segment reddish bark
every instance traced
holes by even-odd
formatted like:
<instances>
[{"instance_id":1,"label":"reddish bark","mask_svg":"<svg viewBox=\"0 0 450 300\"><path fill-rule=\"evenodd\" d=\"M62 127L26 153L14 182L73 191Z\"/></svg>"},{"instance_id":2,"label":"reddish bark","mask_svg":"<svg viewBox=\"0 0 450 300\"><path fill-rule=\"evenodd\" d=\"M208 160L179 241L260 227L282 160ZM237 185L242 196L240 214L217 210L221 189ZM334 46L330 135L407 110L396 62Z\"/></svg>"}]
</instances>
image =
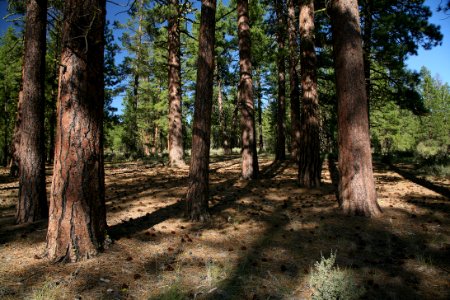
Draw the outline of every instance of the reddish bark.
<instances>
[{"instance_id":1,"label":"reddish bark","mask_svg":"<svg viewBox=\"0 0 450 300\"><path fill-rule=\"evenodd\" d=\"M289 56L290 92L290 105L291 127L291 159L297 162L299 157L300 139L300 103L299 76L297 71L298 61L298 51L296 23L295 7L294 0L288 0L288 25L289 47Z\"/></svg>"},{"instance_id":2,"label":"reddish bark","mask_svg":"<svg viewBox=\"0 0 450 300\"><path fill-rule=\"evenodd\" d=\"M340 177L339 182L339 202L345 213L354 215L377 216L382 212L378 205L373 174L367 111L367 99L365 87L362 43L361 38L358 5L356 0L348 0L342 1L333 0L328 8L331 16L336 76L336 85L338 101L339 164Z\"/></svg>"},{"instance_id":3,"label":"reddish bark","mask_svg":"<svg viewBox=\"0 0 450 300\"><path fill-rule=\"evenodd\" d=\"M189 186L186 198L186 211L187 215L191 220L200 221L204 221L209 218L208 206L209 194L209 159L211 124L211 118L213 91L214 66L215 24L216 0L202 0L199 40L199 54L197 66L196 97L195 95L192 147L189 178Z\"/></svg>"},{"instance_id":4,"label":"reddish bark","mask_svg":"<svg viewBox=\"0 0 450 300\"><path fill-rule=\"evenodd\" d=\"M168 55L169 103L169 130L168 134L169 154L169 162L170 166L177 167L185 165L184 158L182 123L182 108L181 85L180 43L180 36L179 19L180 15L179 0L171 0L170 2L172 10L170 17L168 19Z\"/></svg>"},{"instance_id":5,"label":"reddish bark","mask_svg":"<svg viewBox=\"0 0 450 300\"><path fill-rule=\"evenodd\" d=\"M23 74L23 84L18 116L19 140L16 151L19 164L19 196L16 214L16 223L22 223L32 222L48 217L48 210L46 192L45 169L45 142L44 133L45 75L46 30L47 0L29 0L27 4Z\"/></svg>"},{"instance_id":6,"label":"reddish bark","mask_svg":"<svg viewBox=\"0 0 450 300\"><path fill-rule=\"evenodd\" d=\"M319 124L319 109L317 83L317 62L315 50L314 31L314 5L313 0L302 0L300 6L301 67L302 98L301 119L301 136L299 158L299 184L308 188L320 186L321 172Z\"/></svg>"},{"instance_id":7,"label":"reddish bark","mask_svg":"<svg viewBox=\"0 0 450 300\"><path fill-rule=\"evenodd\" d=\"M66 0L64 10L63 37L58 100L57 107L57 129L55 151L55 159L51 192L49 223L47 237L47 255L51 260L70 262L92 257L102 250L106 232L106 218L104 196L104 169L102 135L104 92L103 65L105 10L105 0Z\"/></svg>"},{"instance_id":8,"label":"reddish bark","mask_svg":"<svg viewBox=\"0 0 450 300\"><path fill-rule=\"evenodd\" d=\"M243 179L255 179L258 175L258 164L256 146L255 118L254 111L253 92L251 54L251 45L250 30L248 12L248 0L237 0L238 22L239 53L240 59L240 76L238 98L241 114L242 149L242 171L241 175Z\"/></svg>"},{"instance_id":9,"label":"reddish bark","mask_svg":"<svg viewBox=\"0 0 450 300\"><path fill-rule=\"evenodd\" d=\"M286 159L285 150L285 116L286 112L285 103L286 98L285 67L285 19L283 9L284 5L283 0L275 0L275 7L277 19L277 33L276 33L278 48L277 60L278 78L278 85L277 108L277 134L275 154L275 160L280 161Z\"/></svg>"}]
</instances>

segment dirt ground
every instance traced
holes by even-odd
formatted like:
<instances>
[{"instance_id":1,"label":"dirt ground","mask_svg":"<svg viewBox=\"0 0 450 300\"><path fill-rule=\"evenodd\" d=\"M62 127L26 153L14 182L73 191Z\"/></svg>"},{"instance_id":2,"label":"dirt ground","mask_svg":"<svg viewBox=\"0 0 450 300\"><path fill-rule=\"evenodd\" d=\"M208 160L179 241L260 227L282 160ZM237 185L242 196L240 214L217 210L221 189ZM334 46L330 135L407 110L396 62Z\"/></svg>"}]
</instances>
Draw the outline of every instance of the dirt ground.
<instances>
[{"instance_id":1,"label":"dirt ground","mask_svg":"<svg viewBox=\"0 0 450 300\"><path fill-rule=\"evenodd\" d=\"M253 182L239 180L240 160L238 156L212 157L210 177L212 220L204 224L190 223L183 218L183 198L186 193L188 169L179 170L166 167L160 164L128 163L108 164L106 168L106 197L108 214L109 236L114 240L107 250L96 258L73 264L53 264L40 257L45 247L46 226L43 222L25 226L14 225L14 205L17 195L17 181L8 177L6 169L1 169L0 178L0 298L7 299L309 299L313 291L309 279L316 261L335 252L337 265L364 290L364 299L450 299L450 266L449 179L424 180L410 175L411 166L398 165L395 170L380 164L374 165L379 201L384 213L381 218L371 219L344 216L339 211L335 195L336 189L328 168L330 164L324 163L322 188L310 190L299 188L296 183L297 170L294 164L285 162L273 165L270 157L260 158L262 177ZM52 179L48 176L48 188Z\"/></svg>"}]
</instances>

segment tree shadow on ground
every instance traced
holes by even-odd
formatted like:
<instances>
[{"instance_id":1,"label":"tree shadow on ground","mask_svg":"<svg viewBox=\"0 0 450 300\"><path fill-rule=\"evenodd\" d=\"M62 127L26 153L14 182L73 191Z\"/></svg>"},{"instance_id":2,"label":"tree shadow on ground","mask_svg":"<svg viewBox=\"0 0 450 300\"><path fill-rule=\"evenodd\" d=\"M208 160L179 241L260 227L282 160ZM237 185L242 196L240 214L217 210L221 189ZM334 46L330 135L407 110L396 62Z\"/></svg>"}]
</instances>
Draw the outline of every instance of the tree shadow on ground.
<instances>
[{"instance_id":1,"label":"tree shadow on ground","mask_svg":"<svg viewBox=\"0 0 450 300\"><path fill-rule=\"evenodd\" d=\"M372 219L345 216L338 211L335 197L328 197L336 190L332 184L324 184L321 188L308 191L298 188L295 180L284 177L278 166L274 172L281 175L273 183L271 175L255 181L241 181L237 173L225 180L211 184L211 203L212 221L204 224L194 224L186 230L190 235L208 230L231 230L240 224L256 224L261 230L244 249L234 249L232 253L239 252L237 260L224 279L201 294L197 299L287 299L296 297L296 289L308 290L307 282L313 263L332 251L337 251L337 262L340 267L348 270L365 289L364 299L449 299L450 293L444 280L449 279L450 259L449 246L434 240L433 232L439 223L428 223L431 217L427 213L412 215L410 211L398 208L387 208L382 218ZM167 220L181 217L184 206L182 200L144 216L112 226L109 233L115 238L125 237L145 242L164 240L164 234L152 238L141 232ZM151 254L143 265L144 273L138 274L146 278L153 278L173 273L183 249L181 240L173 243L171 252ZM107 287L113 287L115 291L124 291L122 282L112 282L108 285L99 280L103 270L92 270L93 263L84 265L87 269L78 275L76 285L71 288L80 293L103 289L104 297L126 299L126 293L110 294L105 293ZM27 270L32 277L25 280L28 289L40 283L42 278L49 275L45 271L45 261ZM427 201L408 195L407 201L426 209L431 213L439 212L442 207L433 205L434 201ZM193 241L224 252L224 241ZM200 265L204 270L208 261L197 257L195 251L189 264ZM429 276L442 279L443 283L437 286L429 285ZM195 286L184 292L185 298L192 299ZM283 198L283 191L294 190L298 195ZM427 224L428 231L419 231L416 226L418 222ZM186 266L180 263L180 276L190 271ZM120 251L120 245L115 245L107 252ZM238 220L232 219L239 214L245 216ZM98 260L107 260L108 252ZM71 265L70 273L76 268Z\"/></svg>"},{"instance_id":2,"label":"tree shadow on ground","mask_svg":"<svg viewBox=\"0 0 450 300\"><path fill-rule=\"evenodd\" d=\"M24 239L28 237L28 235L33 234L37 231L45 232L48 222L47 220L43 220L31 223L21 224L15 224L15 219L13 215L9 217L3 217L0 222L0 245L9 243L15 241L19 239ZM45 234L39 233L36 235L38 236L37 240L41 241L45 240Z\"/></svg>"},{"instance_id":3,"label":"tree shadow on ground","mask_svg":"<svg viewBox=\"0 0 450 300\"><path fill-rule=\"evenodd\" d=\"M118 239L123 237L132 235L138 232L152 227L168 219L175 218L180 218L184 217L184 212L185 204L183 200L178 200L177 202L159 209L152 213L148 213L141 217L122 222L113 226L109 227L108 232L113 239ZM214 199L215 195L220 197L220 201L214 201L218 204L210 206L210 212L214 215L227 208L231 207L239 194L240 197L250 193L243 193L241 188L233 186L239 179L238 174L232 178L218 183L210 183L210 197ZM262 173L271 178L274 176L273 172L281 172L286 168L288 163L282 163L275 168L272 163L269 167L263 169ZM173 180L165 184L165 189L174 187L178 187L182 183L187 183L186 178ZM131 185L131 191L135 187L145 186L147 182L155 183L154 178L149 178L144 182L137 182ZM249 181L246 189L250 190L251 186L259 186L253 181ZM125 189L127 186L123 186Z\"/></svg>"},{"instance_id":4,"label":"tree shadow on ground","mask_svg":"<svg viewBox=\"0 0 450 300\"><path fill-rule=\"evenodd\" d=\"M392 164L390 164L390 168L395 172L402 176L404 178L410 181L422 186L435 192L447 198L448 199L450 199L450 189L447 188L443 186L440 186L429 181L423 178L420 178L411 173L404 170Z\"/></svg>"}]
</instances>

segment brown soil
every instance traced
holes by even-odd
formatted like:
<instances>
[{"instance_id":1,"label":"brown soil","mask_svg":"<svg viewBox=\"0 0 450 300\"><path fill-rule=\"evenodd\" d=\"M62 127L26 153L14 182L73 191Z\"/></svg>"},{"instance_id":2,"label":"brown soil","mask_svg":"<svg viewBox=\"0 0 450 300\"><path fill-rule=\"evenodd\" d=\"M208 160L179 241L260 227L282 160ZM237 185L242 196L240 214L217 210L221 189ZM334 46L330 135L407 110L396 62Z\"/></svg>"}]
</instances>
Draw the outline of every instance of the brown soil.
<instances>
[{"instance_id":1,"label":"brown soil","mask_svg":"<svg viewBox=\"0 0 450 300\"><path fill-rule=\"evenodd\" d=\"M337 264L365 290L365 298L390 299L450 299L450 292L449 179L428 182L432 186L425 187L403 176L382 165L376 165L375 173L380 204L384 212L382 217L374 219L344 216L339 211L335 195L335 188L328 170L328 164L324 164L322 188L311 190L300 189L296 183L297 171L292 163L271 164L270 157L260 159L263 177L255 182L240 181L240 159L236 156L213 158L211 165L211 209L213 217L209 223L197 224L186 221L183 217L183 203L181 199L185 197L188 169L178 170L159 165L139 163L107 164L106 173L109 234L114 241L105 252L91 260L70 264L53 264L40 257L45 247L46 224L42 222L26 226L13 225L17 186L17 182L7 176L7 170L2 168L0 176L0 298L13 299L227 299L309 299L312 292L309 282L312 266L323 256L328 257L331 251L337 251ZM437 192L430 190L434 187L438 187Z\"/></svg>"}]
</instances>

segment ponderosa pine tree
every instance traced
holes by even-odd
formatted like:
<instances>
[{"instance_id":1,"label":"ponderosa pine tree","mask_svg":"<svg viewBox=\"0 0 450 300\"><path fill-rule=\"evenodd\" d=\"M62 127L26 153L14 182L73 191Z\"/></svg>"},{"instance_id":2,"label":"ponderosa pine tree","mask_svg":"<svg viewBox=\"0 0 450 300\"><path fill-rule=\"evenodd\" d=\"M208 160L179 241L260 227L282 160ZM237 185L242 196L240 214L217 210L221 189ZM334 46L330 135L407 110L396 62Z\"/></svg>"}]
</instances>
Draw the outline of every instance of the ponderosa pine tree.
<instances>
[{"instance_id":1,"label":"ponderosa pine tree","mask_svg":"<svg viewBox=\"0 0 450 300\"><path fill-rule=\"evenodd\" d=\"M0 105L2 113L0 125L1 125L0 129L1 158L1 162L3 166L7 167L12 154L11 147L11 138L14 136L10 133L14 132L14 126L16 119L17 105L17 101L22 80L22 72L23 66L22 62L23 56L23 36L16 33L13 27L9 27L0 38Z\"/></svg>"},{"instance_id":2,"label":"ponderosa pine tree","mask_svg":"<svg viewBox=\"0 0 450 300\"><path fill-rule=\"evenodd\" d=\"M286 157L285 152L285 136L286 94L286 86L285 53L285 32L286 26L284 10L284 0L275 0L276 24L276 36L278 48L277 55L278 90L277 97L277 134L275 152L275 160L280 161L285 160Z\"/></svg>"},{"instance_id":3,"label":"ponderosa pine tree","mask_svg":"<svg viewBox=\"0 0 450 300\"><path fill-rule=\"evenodd\" d=\"M410 72L405 72L405 61L408 55L415 55L420 45L425 49L429 49L440 44L442 39L439 27L428 22L432 14L430 8L425 5L423 0L417 1L385 0L363 0L358 3L361 7L362 33L364 56L364 65L368 111L371 105L376 106L378 101L384 101L392 93L386 93L386 89L378 89L380 80L388 80L395 90L397 101L401 106L409 109L416 113L424 113L419 105L420 97L417 93L418 81L411 83L413 77ZM380 72L380 66L387 68L390 72Z\"/></svg>"},{"instance_id":4,"label":"ponderosa pine tree","mask_svg":"<svg viewBox=\"0 0 450 300\"><path fill-rule=\"evenodd\" d=\"M254 111L252 74L251 53L251 44L249 20L248 7L248 0L237 0L238 24L239 54L240 78L238 90L238 101L241 113L242 150L242 167L241 174L242 178L248 180L258 178L258 163L256 145L255 116Z\"/></svg>"},{"instance_id":5,"label":"ponderosa pine tree","mask_svg":"<svg viewBox=\"0 0 450 300\"><path fill-rule=\"evenodd\" d=\"M192 145L189 178L189 185L186 200L186 214L191 220L200 221L206 221L209 217L208 207L209 193L209 170L211 119L213 91L214 68L215 24L216 0L202 0L199 37L199 46L197 68L197 76L194 109L194 116L192 134Z\"/></svg>"},{"instance_id":6,"label":"ponderosa pine tree","mask_svg":"<svg viewBox=\"0 0 450 300\"><path fill-rule=\"evenodd\" d=\"M362 215L370 217L379 215L381 210L378 204L373 175L367 109L367 102L364 78L363 53L357 0L332 0L328 7L331 18L336 79L336 86L338 102L338 124L339 170L340 174L339 183L339 202L341 207L346 214L357 215Z\"/></svg>"},{"instance_id":7,"label":"ponderosa pine tree","mask_svg":"<svg viewBox=\"0 0 450 300\"><path fill-rule=\"evenodd\" d=\"M181 13L179 5L179 0L170 0L170 14L168 18L168 77L169 85L168 89L169 95L169 127L168 132L169 164L174 167L184 166L183 132L182 129L182 106L181 83L181 67L180 58L181 54L180 33L180 21Z\"/></svg>"},{"instance_id":8,"label":"ponderosa pine tree","mask_svg":"<svg viewBox=\"0 0 450 300\"><path fill-rule=\"evenodd\" d=\"M48 217L48 210L46 192L45 165L46 156L45 151L44 125L45 85L45 68L47 0L28 0L26 10L25 41L23 67L22 88L19 110L17 114L18 138L18 146L15 151L19 165L19 191L16 218L16 223L27 223Z\"/></svg>"},{"instance_id":9,"label":"ponderosa pine tree","mask_svg":"<svg viewBox=\"0 0 450 300\"><path fill-rule=\"evenodd\" d=\"M321 178L320 143L319 130L319 110L317 80L317 60L315 50L314 32L315 28L314 19L314 4L313 0L302 0L300 3L300 48L302 96L301 113L301 133L299 159L299 185L310 188L319 186Z\"/></svg>"},{"instance_id":10,"label":"ponderosa pine tree","mask_svg":"<svg viewBox=\"0 0 450 300\"><path fill-rule=\"evenodd\" d=\"M64 17L59 92L57 107L57 128L53 174L51 193L47 239L47 255L50 260L72 262L94 256L102 249L106 233L106 217L104 197L104 170L102 130L104 95L104 52L105 0L66 0L64 7Z\"/></svg>"},{"instance_id":11,"label":"ponderosa pine tree","mask_svg":"<svg viewBox=\"0 0 450 300\"><path fill-rule=\"evenodd\" d=\"M300 101L299 78L297 70L298 62L298 45L297 40L298 36L297 33L295 5L294 0L288 0L288 26L289 48L289 65L290 87L290 105L291 127L291 159L297 162L299 157L300 139Z\"/></svg>"}]
</instances>

